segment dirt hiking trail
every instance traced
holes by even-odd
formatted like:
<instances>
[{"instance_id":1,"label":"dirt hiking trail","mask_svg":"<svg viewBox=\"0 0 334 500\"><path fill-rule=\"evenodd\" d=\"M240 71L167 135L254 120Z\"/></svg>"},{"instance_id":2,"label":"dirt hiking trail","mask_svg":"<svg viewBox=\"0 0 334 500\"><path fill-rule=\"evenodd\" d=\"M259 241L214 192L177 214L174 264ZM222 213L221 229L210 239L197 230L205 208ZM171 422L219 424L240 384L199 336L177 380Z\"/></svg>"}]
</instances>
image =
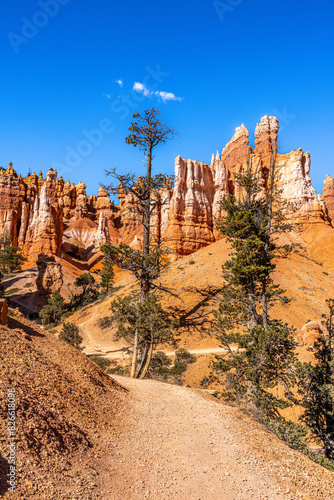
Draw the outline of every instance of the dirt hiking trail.
<instances>
[{"instance_id":1,"label":"dirt hiking trail","mask_svg":"<svg viewBox=\"0 0 334 500\"><path fill-rule=\"evenodd\" d=\"M301 454L289 448L260 425L234 408L216 402L211 396L204 396L200 391L150 380L135 380L119 376L112 376L130 391L130 401L123 423L123 433L114 445L110 467L110 475L112 479L112 499L196 500L305 499L314 500L333 499L334 485L334 474L313 463Z\"/></svg>"}]
</instances>

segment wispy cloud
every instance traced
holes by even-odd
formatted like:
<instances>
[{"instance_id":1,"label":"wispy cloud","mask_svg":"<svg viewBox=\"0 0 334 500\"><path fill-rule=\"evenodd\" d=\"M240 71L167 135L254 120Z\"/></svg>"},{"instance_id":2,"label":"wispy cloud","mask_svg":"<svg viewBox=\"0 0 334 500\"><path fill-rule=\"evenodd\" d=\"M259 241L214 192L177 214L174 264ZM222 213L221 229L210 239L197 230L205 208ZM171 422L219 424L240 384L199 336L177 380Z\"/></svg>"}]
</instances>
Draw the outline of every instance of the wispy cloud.
<instances>
[{"instance_id":1,"label":"wispy cloud","mask_svg":"<svg viewBox=\"0 0 334 500\"><path fill-rule=\"evenodd\" d=\"M133 90L144 95L149 97L151 96L155 96L162 100L163 102L172 101L182 101L183 99L184 98L178 97L173 93L172 92L160 91L150 91L145 85L145 84L139 82L135 82L133 86Z\"/></svg>"},{"instance_id":2,"label":"wispy cloud","mask_svg":"<svg viewBox=\"0 0 334 500\"><path fill-rule=\"evenodd\" d=\"M116 82L122 89L123 85L123 79L120 79L116 80Z\"/></svg>"},{"instance_id":3,"label":"wispy cloud","mask_svg":"<svg viewBox=\"0 0 334 500\"><path fill-rule=\"evenodd\" d=\"M113 94L109 94L105 93L102 95L108 99L112 99L111 98Z\"/></svg>"}]
</instances>

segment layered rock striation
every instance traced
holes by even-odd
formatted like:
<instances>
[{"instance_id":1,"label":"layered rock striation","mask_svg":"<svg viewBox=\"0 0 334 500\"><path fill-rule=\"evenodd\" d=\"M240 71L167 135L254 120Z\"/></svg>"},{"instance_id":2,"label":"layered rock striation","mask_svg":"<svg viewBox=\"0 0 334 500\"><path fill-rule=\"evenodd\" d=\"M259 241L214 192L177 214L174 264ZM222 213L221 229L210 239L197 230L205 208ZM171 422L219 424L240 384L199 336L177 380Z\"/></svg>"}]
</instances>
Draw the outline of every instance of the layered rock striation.
<instances>
[{"instance_id":1,"label":"layered rock striation","mask_svg":"<svg viewBox=\"0 0 334 500\"><path fill-rule=\"evenodd\" d=\"M164 238L176 254L189 254L221 237L215 228L215 218L222 217L221 200L228 194L242 196L235 181L235 174L241 172L249 161L257 167L265 190L271 158L274 153L280 172L280 185L283 198L291 204L291 210L286 216L292 221L303 225L314 224L334 224L334 178L327 175L322 196L318 195L311 184L310 171L311 162L310 154L299 149L282 155L277 152L278 118L264 116L256 126L254 151L249 142L249 133L244 124L236 128L235 133L220 154L212 155L211 165L178 156L175 161L175 186L167 185L157 195L159 203L152 217L152 240ZM20 246L29 261L37 262L39 254L58 255L66 254L88 263L98 254L100 246L108 241L115 245L123 242L134 248L142 248L142 225L136 209L136 200L132 194L120 190L118 207L111 203L107 192L102 186L96 195L87 196L85 183L81 182L76 185L57 177L57 172L50 168L44 180L41 173L24 177L18 176L10 163L8 169L0 169L0 232L9 231L14 244Z\"/></svg>"}]
</instances>

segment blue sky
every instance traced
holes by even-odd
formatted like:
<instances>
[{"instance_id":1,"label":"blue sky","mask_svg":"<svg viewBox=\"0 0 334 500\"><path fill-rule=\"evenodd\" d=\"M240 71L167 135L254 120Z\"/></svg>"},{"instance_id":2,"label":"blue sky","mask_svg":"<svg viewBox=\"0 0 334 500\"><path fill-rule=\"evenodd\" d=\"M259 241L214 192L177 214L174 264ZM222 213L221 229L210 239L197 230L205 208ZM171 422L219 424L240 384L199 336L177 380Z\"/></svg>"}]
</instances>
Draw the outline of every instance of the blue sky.
<instances>
[{"instance_id":1,"label":"blue sky","mask_svg":"<svg viewBox=\"0 0 334 500\"><path fill-rule=\"evenodd\" d=\"M154 172L173 173L175 156L179 155L208 163L212 153L222 149L242 122L248 127L252 142L255 126L265 114L278 116L281 122L280 140L282 153L300 148L311 153L311 175L314 187L320 193L326 173L334 176L333 139L334 32L333 27L334 4L329 1L282 0L278 1L248 0L137 1L111 2L107 0L4 0L0 22L1 76L0 85L0 165L7 166L10 160L18 172L26 175L29 169L45 173L51 165L72 182L85 181L88 194L96 193L100 182L105 182L104 171L116 167L122 172L130 170L139 174L143 170L142 153L124 142L133 113L154 106L160 110L165 121L181 135L155 152Z\"/></svg>"}]
</instances>

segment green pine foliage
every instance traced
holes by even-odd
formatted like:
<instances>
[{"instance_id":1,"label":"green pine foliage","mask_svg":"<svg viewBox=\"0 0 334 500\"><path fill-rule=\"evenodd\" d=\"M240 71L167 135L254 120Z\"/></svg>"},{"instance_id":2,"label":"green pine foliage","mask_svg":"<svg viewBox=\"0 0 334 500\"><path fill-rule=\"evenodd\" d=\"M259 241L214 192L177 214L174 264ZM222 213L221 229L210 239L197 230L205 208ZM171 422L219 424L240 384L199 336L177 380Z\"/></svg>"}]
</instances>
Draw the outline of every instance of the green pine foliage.
<instances>
[{"instance_id":1,"label":"green pine foliage","mask_svg":"<svg viewBox=\"0 0 334 500\"><path fill-rule=\"evenodd\" d=\"M101 250L104 256L101 273L101 286L106 289L107 294L109 292L114 280L115 273L114 272L114 263L112 257L113 253L111 250L111 245L101 245Z\"/></svg>"},{"instance_id":2,"label":"green pine foliage","mask_svg":"<svg viewBox=\"0 0 334 500\"><path fill-rule=\"evenodd\" d=\"M64 300L59 291L55 291L49 299L47 304L41 310L39 315L43 325L57 324L61 321L62 315L65 312L66 308Z\"/></svg>"},{"instance_id":3,"label":"green pine foliage","mask_svg":"<svg viewBox=\"0 0 334 500\"><path fill-rule=\"evenodd\" d=\"M3 275L9 274L15 271L20 271L22 264L26 259L22 254L19 247L7 246L0 250L0 268Z\"/></svg>"},{"instance_id":4,"label":"green pine foliage","mask_svg":"<svg viewBox=\"0 0 334 500\"><path fill-rule=\"evenodd\" d=\"M324 447L326 459L334 460L334 299L327 299L328 310L328 314L323 316L323 323L327 330L328 334L319 338L314 345L315 364L305 363L299 365L299 387L298 391L301 398L301 404L305 410L300 420L305 423L310 430L313 437L321 441Z\"/></svg>"},{"instance_id":5,"label":"green pine foliage","mask_svg":"<svg viewBox=\"0 0 334 500\"><path fill-rule=\"evenodd\" d=\"M83 339L80 335L78 326L76 324L71 322L63 323L63 327L59 335L59 339L63 340L79 350L83 349L81 346Z\"/></svg>"},{"instance_id":6,"label":"green pine foliage","mask_svg":"<svg viewBox=\"0 0 334 500\"><path fill-rule=\"evenodd\" d=\"M82 290L81 292L73 296L72 304L74 307L89 303L95 300L98 295L95 278L90 272L85 272L78 277L74 282L74 286Z\"/></svg>"},{"instance_id":7,"label":"green pine foliage","mask_svg":"<svg viewBox=\"0 0 334 500\"><path fill-rule=\"evenodd\" d=\"M153 351L157 344L168 343L175 343L175 332L178 327L178 320L170 318L168 313L163 308L158 298L155 294L151 293L146 295L144 301L140 301L140 297L133 297L129 296L117 299L111 303L111 307L113 314L111 319L117 323L116 338L123 338L133 346L135 341L137 353L138 365L136 369L136 377L143 376L144 368L146 373L150 362Z\"/></svg>"},{"instance_id":8,"label":"green pine foliage","mask_svg":"<svg viewBox=\"0 0 334 500\"><path fill-rule=\"evenodd\" d=\"M224 282L218 309L213 312L215 318L212 330L227 351L226 356L217 356L213 366L224 385L224 397L245 406L264 417L279 418L279 410L291 405L291 389L295 382L293 367L296 361L295 350L296 344L291 334L292 330L284 323L271 318L269 311L276 301L287 302L284 291L273 282L272 274L275 268L274 259L280 254L285 256L290 248L281 248L273 235L289 230L291 226L285 222L284 213L286 206L280 199L280 193L277 188L278 174L276 164L276 155L273 153L268 173L262 170L249 159L245 171L235 175L235 181L239 196L229 195L222 200L221 207L224 217L217 221L217 227L231 244L232 250L230 257L223 266L223 274ZM263 187L265 183L268 187L266 194Z\"/></svg>"}]
</instances>

